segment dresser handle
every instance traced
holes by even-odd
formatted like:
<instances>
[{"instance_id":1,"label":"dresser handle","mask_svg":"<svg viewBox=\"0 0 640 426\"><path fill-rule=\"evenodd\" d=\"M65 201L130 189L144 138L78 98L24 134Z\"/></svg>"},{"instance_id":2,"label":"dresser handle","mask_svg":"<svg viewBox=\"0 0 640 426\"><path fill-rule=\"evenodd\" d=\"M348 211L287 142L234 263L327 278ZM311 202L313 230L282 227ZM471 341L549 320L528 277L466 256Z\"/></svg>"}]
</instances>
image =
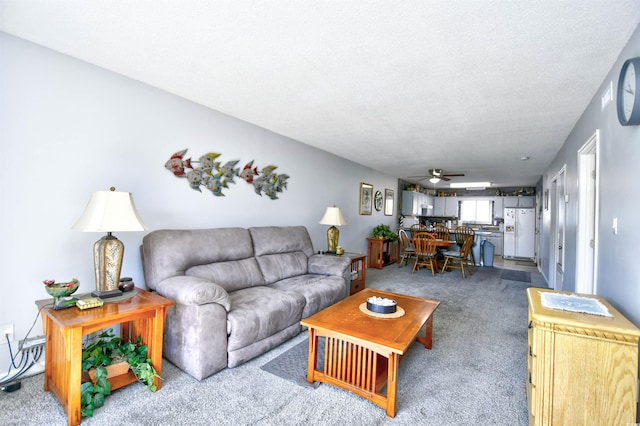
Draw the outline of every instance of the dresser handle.
<instances>
[{"instance_id":1,"label":"dresser handle","mask_svg":"<svg viewBox=\"0 0 640 426\"><path fill-rule=\"evenodd\" d=\"M532 321L530 321L528 325L528 328L531 329L532 327Z\"/></svg>"}]
</instances>

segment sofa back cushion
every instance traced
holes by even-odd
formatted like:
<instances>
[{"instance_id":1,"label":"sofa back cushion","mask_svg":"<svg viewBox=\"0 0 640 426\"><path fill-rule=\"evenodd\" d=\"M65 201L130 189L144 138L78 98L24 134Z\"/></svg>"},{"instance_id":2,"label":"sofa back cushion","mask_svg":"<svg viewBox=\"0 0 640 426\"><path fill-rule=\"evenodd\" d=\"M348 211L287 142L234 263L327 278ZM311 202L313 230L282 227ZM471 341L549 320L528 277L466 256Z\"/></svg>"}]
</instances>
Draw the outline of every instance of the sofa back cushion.
<instances>
[{"instance_id":1,"label":"sofa back cushion","mask_svg":"<svg viewBox=\"0 0 640 426\"><path fill-rule=\"evenodd\" d=\"M267 285L283 279L306 274L308 270L308 257L313 255L313 247L310 237L306 228L302 226L293 226L289 227L257 227L249 228L254 247L257 262Z\"/></svg>"},{"instance_id":2,"label":"sofa back cushion","mask_svg":"<svg viewBox=\"0 0 640 426\"><path fill-rule=\"evenodd\" d=\"M308 259L304 253L300 252L295 252L291 253L286 253L260 256L256 258L266 284L270 284L288 278L307 274L307 269Z\"/></svg>"},{"instance_id":3,"label":"sofa back cushion","mask_svg":"<svg viewBox=\"0 0 640 426\"><path fill-rule=\"evenodd\" d=\"M180 230L162 230L152 231L143 238L142 252L144 273L146 285L151 289L155 289L158 283L170 277L185 275L187 270L195 266L208 265L219 262L239 261L252 258L254 254L251 237L247 229L239 228L217 228L215 229ZM251 270L251 266L244 262L239 265L234 265L230 268L247 269L246 273L242 279L246 281L251 277L256 277ZM212 276L223 273L219 271L211 271Z\"/></svg>"},{"instance_id":4,"label":"sofa back cushion","mask_svg":"<svg viewBox=\"0 0 640 426\"><path fill-rule=\"evenodd\" d=\"M186 270L186 275L202 278L215 283L221 286L228 292L232 292L241 289L260 285L264 285L264 280L260 269L255 258L249 258L247 259L213 263L205 265L194 266Z\"/></svg>"}]
</instances>

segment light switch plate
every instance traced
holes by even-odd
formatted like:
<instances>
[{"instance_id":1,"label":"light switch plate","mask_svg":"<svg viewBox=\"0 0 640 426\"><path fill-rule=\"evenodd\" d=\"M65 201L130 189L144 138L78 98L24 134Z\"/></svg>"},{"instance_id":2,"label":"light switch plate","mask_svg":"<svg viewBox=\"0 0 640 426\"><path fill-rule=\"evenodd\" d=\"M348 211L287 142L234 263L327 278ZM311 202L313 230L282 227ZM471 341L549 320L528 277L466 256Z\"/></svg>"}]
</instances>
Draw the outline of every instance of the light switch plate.
<instances>
[{"instance_id":1,"label":"light switch plate","mask_svg":"<svg viewBox=\"0 0 640 426\"><path fill-rule=\"evenodd\" d=\"M606 88L604 93L601 97L601 111L605 111L604 110L609 103L613 100L613 85L611 80L610 83Z\"/></svg>"}]
</instances>

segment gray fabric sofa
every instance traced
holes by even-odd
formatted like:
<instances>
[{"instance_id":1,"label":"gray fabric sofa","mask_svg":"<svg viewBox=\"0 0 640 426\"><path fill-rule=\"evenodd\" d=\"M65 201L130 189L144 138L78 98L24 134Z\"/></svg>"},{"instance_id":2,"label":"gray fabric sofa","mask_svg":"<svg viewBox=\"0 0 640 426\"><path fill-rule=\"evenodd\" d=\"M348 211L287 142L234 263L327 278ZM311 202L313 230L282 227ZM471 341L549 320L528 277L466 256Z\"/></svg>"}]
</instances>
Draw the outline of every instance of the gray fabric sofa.
<instances>
[{"instance_id":1,"label":"gray fabric sofa","mask_svg":"<svg viewBox=\"0 0 640 426\"><path fill-rule=\"evenodd\" d=\"M347 258L314 254L311 240L305 226L287 227L224 228L191 230L156 230L144 236L142 248L143 264L146 286L177 303L167 312L163 349L164 357L199 381L227 367L235 367L273 348L298 334L302 330L299 321L349 296L350 264Z\"/></svg>"}]
</instances>

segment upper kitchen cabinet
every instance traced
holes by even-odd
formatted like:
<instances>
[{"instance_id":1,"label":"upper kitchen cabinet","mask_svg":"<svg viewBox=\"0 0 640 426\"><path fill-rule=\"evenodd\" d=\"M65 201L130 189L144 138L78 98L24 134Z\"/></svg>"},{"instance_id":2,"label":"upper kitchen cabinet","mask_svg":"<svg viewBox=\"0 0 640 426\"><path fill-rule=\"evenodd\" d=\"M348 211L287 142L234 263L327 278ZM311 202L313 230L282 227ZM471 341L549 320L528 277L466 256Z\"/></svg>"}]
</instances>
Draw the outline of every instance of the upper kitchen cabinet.
<instances>
[{"instance_id":1,"label":"upper kitchen cabinet","mask_svg":"<svg viewBox=\"0 0 640 426\"><path fill-rule=\"evenodd\" d=\"M518 207L535 207L535 196L520 196L518 201L519 201Z\"/></svg>"},{"instance_id":2,"label":"upper kitchen cabinet","mask_svg":"<svg viewBox=\"0 0 640 426\"><path fill-rule=\"evenodd\" d=\"M453 196L449 196L451 197L444 197L445 199L445 212L444 216L449 217L455 217L457 218L459 214L459 210L458 205L459 197Z\"/></svg>"},{"instance_id":3,"label":"upper kitchen cabinet","mask_svg":"<svg viewBox=\"0 0 640 426\"><path fill-rule=\"evenodd\" d=\"M507 196L503 198L503 208L512 207L535 207L535 196Z\"/></svg>"},{"instance_id":4,"label":"upper kitchen cabinet","mask_svg":"<svg viewBox=\"0 0 640 426\"><path fill-rule=\"evenodd\" d=\"M434 207L433 209L433 213L429 214L430 216L441 217L458 217L458 203L459 197L451 196L445 197L433 197L433 203Z\"/></svg>"},{"instance_id":5,"label":"upper kitchen cabinet","mask_svg":"<svg viewBox=\"0 0 640 426\"><path fill-rule=\"evenodd\" d=\"M492 199L494 202L494 217L503 217L503 212L504 202L503 198L506 198L504 197L493 197Z\"/></svg>"},{"instance_id":6,"label":"upper kitchen cabinet","mask_svg":"<svg viewBox=\"0 0 640 426\"><path fill-rule=\"evenodd\" d=\"M433 198L426 194L410 191L403 191L402 202L402 215L426 215L433 216Z\"/></svg>"},{"instance_id":7,"label":"upper kitchen cabinet","mask_svg":"<svg viewBox=\"0 0 640 426\"><path fill-rule=\"evenodd\" d=\"M433 205L434 205L433 213L432 216L440 217L444 217L445 215L445 203L446 197L434 197L433 201L434 201Z\"/></svg>"}]
</instances>

